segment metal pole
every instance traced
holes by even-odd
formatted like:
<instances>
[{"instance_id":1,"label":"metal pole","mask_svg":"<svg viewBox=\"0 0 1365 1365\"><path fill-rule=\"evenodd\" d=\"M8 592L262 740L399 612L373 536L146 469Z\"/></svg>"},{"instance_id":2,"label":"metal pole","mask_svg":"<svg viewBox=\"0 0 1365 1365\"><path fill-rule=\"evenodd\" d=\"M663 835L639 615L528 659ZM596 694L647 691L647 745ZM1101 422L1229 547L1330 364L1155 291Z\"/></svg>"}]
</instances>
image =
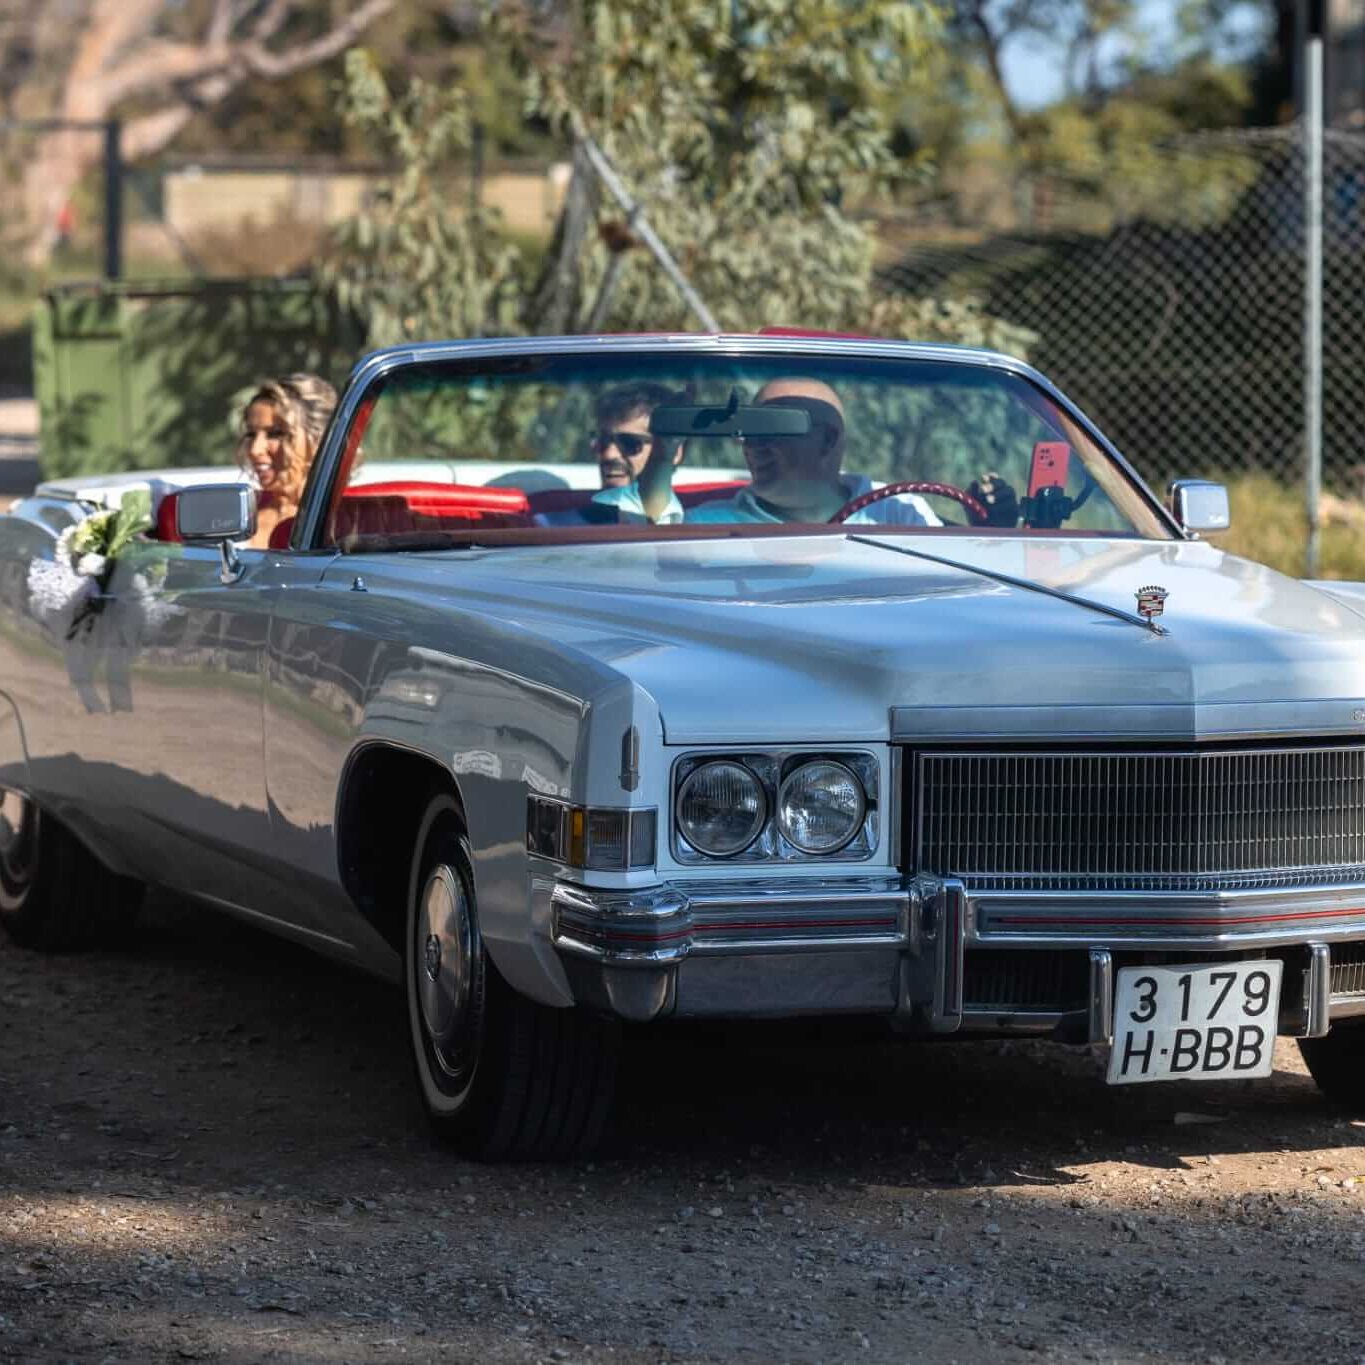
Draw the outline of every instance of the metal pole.
<instances>
[{"instance_id":1,"label":"metal pole","mask_svg":"<svg viewBox=\"0 0 1365 1365\"><path fill-rule=\"evenodd\" d=\"M1306 576L1313 579L1319 573L1321 526L1323 394L1323 182L1324 68L1323 5L1320 0L1308 0L1308 19L1304 55L1305 99L1304 124L1305 162L1305 194L1304 407L1306 464L1305 490L1308 530Z\"/></svg>"},{"instance_id":2,"label":"metal pole","mask_svg":"<svg viewBox=\"0 0 1365 1365\"><path fill-rule=\"evenodd\" d=\"M122 207L123 169L121 151L121 123L117 118L104 122L104 219L105 277L110 280L120 279L122 272Z\"/></svg>"},{"instance_id":3,"label":"metal pole","mask_svg":"<svg viewBox=\"0 0 1365 1365\"><path fill-rule=\"evenodd\" d=\"M674 259L645 217L640 205L633 199L606 157L592 137L580 127L576 129L595 173L617 201L632 227L651 252L707 332L718 333L723 329L684 275Z\"/></svg>"}]
</instances>

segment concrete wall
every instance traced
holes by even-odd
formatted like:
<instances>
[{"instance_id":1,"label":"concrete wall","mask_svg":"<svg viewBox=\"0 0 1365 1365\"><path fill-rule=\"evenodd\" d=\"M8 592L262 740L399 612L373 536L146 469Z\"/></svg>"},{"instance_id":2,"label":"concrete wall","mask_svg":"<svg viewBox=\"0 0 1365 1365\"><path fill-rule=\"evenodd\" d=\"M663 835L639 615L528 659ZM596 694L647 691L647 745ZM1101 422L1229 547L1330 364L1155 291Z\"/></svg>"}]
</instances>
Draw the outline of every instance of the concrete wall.
<instances>
[{"instance_id":1,"label":"concrete wall","mask_svg":"<svg viewBox=\"0 0 1365 1365\"><path fill-rule=\"evenodd\" d=\"M204 230L236 228L248 219L262 225L280 219L331 224L356 214L383 178L382 173L339 169L317 171L191 167L166 172L163 183L164 215L169 226L187 240ZM500 211L507 227L517 232L548 235L561 202L566 178L558 167L548 167L543 171L489 169L482 181L482 202ZM468 183L456 183L452 191L452 207L458 212L468 204Z\"/></svg>"}]
</instances>

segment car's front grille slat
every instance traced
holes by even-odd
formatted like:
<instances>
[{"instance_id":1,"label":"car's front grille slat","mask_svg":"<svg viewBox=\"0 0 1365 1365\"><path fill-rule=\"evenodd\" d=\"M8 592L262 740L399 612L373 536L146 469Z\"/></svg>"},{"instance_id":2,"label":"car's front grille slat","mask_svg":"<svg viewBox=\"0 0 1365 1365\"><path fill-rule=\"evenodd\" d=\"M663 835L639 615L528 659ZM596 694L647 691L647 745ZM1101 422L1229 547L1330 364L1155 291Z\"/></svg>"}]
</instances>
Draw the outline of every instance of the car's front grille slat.
<instances>
[{"instance_id":1,"label":"car's front grille slat","mask_svg":"<svg viewBox=\"0 0 1365 1365\"><path fill-rule=\"evenodd\" d=\"M917 755L918 868L963 879L982 888L1143 888L1185 890L1365 881L1365 745L1296 748L1115 752L928 752Z\"/></svg>"}]
</instances>

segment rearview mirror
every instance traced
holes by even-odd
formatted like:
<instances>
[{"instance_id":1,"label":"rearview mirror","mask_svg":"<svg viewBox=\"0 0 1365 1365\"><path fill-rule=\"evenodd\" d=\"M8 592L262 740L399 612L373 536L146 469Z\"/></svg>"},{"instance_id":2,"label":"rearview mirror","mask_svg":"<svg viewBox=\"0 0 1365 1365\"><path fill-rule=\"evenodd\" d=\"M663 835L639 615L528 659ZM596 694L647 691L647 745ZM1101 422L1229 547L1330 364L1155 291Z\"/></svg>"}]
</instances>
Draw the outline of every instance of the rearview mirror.
<instances>
[{"instance_id":1,"label":"rearview mirror","mask_svg":"<svg viewBox=\"0 0 1365 1365\"><path fill-rule=\"evenodd\" d=\"M811 430L811 415L801 408L772 405L732 405L726 406L672 406L655 408L650 418L649 428L652 435L679 438L802 437Z\"/></svg>"},{"instance_id":2,"label":"rearview mirror","mask_svg":"<svg viewBox=\"0 0 1365 1365\"><path fill-rule=\"evenodd\" d=\"M1170 510L1183 530L1194 532L1222 532L1230 527L1230 509L1227 490L1222 484L1204 480L1187 479L1174 481L1168 488Z\"/></svg>"}]
</instances>

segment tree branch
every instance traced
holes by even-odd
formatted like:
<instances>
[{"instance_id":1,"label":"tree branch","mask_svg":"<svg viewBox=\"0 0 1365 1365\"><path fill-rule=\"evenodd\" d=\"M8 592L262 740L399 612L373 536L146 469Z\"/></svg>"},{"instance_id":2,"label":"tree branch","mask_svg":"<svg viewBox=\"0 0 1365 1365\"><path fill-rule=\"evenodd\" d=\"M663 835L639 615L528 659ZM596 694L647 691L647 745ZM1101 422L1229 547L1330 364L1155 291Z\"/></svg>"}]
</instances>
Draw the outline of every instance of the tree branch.
<instances>
[{"instance_id":1,"label":"tree branch","mask_svg":"<svg viewBox=\"0 0 1365 1365\"><path fill-rule=\"evenodd\" d=\"M390 11L397 0L367 0L329 32L279 53L268 52L258 35L271 33L287 18L293 0L270 0L252 28L252 37L239 43L206 43L199 45L166 40L144 45L118 66L87 78L93 84L83 91L84 103L100 105L98 117L104 115L132 96L195 87L193 104L214 103L251 74L275 79L324 61L349 47L370 23ZM210 28L239 17L234 0L220 0ZM209 97L202 83L228 81L221 92ZM159 118L162 110L148 117Z\"/></svg>"},{"instance_id":2,"label":"tree branch","mask_svg":"<svg viewBox=\"0 0 1365 1365\"><path fill-rule=\"evenodd\" d=\"M1025 124L1005 82L1001 60L1000 39L993 29L986 14L984 0L972 0L967 15L969 22L977 34L990 78L995 88L1014 142L1019 145L1025 141L1026 133Z\"/></svg>"},{"instance_id":3,"label":"tree branch","mask_svg":"<svg viewBox=\"0 0 1365 1365\"><path fill-rule=\"evenodd\" d=\"M154 19L164 7L164 0L94 0L84 31L77 40L76 55L71 68L71 78L97 79L132 41L149 30Z\"/></svg>"},{"instance_id":4,"label":"tree branch","mask_svg":"<svg viewBox=\"0 0 1365 1365\"><path fill-rule=\"evenodd\" d=\"M231 36L236 18L236 9L235 0L215 0L215 7L207 30L206 41L209 46L214 47L224 44Z\"/></svg>"},{"instance_id":5,"label":"tree branch","mask_svg":"<svg viewBox=\"0 0 1365 1365\"><path fill-rule=\"evenodd\" d=\"M260 43L265 43L279 31L293 7L293 0L269 0L264 9L251 28L251 40Z\"/></svg>"},{"instance_id":6,"label":"tree branch","mask_svg":"<svg viewBox=\"0 0 1365 1365\"><path fill-rule=\"evenodd\" d=\"M127 97L197 81L226 70L232 63L233 55L231 47L222 44L198 45L165 41L144 46L133 56L109 73L98 83L105 108L111 110Z\"/></svg>"},{"instance_id":7,"label":"tree branch","mask_svg":"<svg viewBox=\"0 0 1365 1365\"><path fill-rule=\"evenodd\" d=\"M397 0L367 0L329 32L316 39L302 43L281 53L270 53L258 39L242 44L236 50L251 73L269 78L278 78L329 59L349 47L372 22L391 11Z\"/></svg>"}]
</instances>

